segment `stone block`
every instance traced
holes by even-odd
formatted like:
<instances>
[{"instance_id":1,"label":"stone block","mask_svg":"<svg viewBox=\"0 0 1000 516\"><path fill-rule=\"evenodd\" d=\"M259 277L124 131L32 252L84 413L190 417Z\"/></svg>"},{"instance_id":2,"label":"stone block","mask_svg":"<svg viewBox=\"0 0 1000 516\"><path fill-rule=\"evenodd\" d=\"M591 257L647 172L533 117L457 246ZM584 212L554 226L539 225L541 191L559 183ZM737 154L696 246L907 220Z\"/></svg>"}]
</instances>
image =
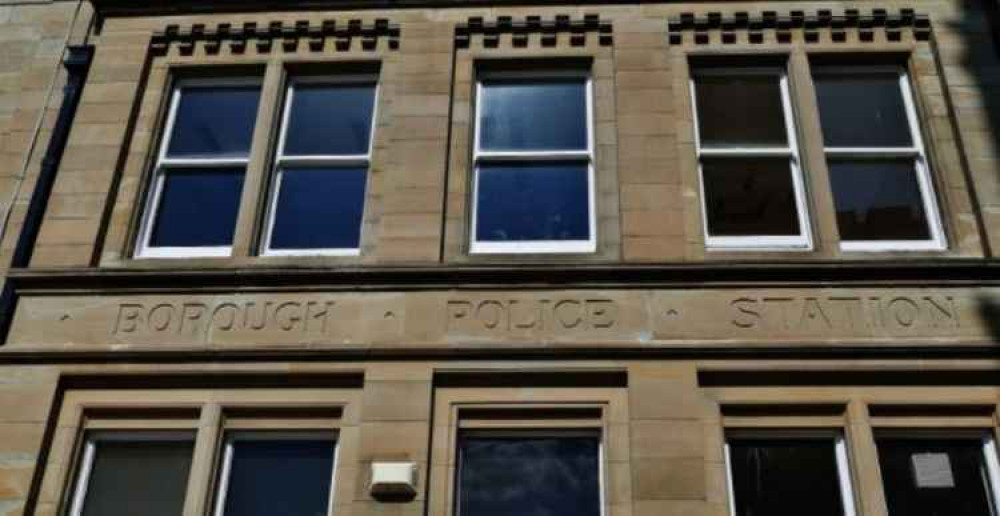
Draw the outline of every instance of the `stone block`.
<instances>
[{"instance_id":1,"label":"stone block","mask_svg":"<svg viewBox=\"0 0 1000 516\"><path fill-rule=\"evenodd\" d=\"M429 381L366 381L363 398L363 419L366 423L377 421L430 421L431 385Z\"/></svg>"},{"instance_id":2,"label":"stone block","mask_svg":"<svg viewBox=\"0 0 1000 516\"><path fill-rule=\"evenodd\" d=\"M704 460L700 458L665 459L661 458L644 458L633 460L633 476L635 495L635 500L705 500L706 492L705 481L706 477Z\"/></svg>"}]
</instances>

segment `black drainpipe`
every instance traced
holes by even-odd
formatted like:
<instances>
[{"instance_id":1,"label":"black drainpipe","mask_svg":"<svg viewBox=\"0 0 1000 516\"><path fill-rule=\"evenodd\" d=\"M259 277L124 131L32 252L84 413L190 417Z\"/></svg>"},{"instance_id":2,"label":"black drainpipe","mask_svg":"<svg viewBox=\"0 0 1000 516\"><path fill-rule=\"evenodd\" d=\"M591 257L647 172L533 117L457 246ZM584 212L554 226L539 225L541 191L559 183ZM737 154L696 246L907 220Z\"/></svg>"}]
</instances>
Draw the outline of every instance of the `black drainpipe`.
<instances>
[{"instance_id":1,"label":"black drainpipe","mask_svg":"<svg viewBox=\"0 0 1000 516\"><path fill-rule=\"evenodd\" d=\"M42 223L68 139L93 56L93 46L87 45L69 46L62 62L67 71L67 82L63 90L63 98L58 117L42 162L35 188L30 199L20 234L16 243L10 265L10 269L29 267L32 254ZM16 305L17 297L11 281L8 277L0 294L0 346L6 342Z\"/></svg>"}]
</instances>

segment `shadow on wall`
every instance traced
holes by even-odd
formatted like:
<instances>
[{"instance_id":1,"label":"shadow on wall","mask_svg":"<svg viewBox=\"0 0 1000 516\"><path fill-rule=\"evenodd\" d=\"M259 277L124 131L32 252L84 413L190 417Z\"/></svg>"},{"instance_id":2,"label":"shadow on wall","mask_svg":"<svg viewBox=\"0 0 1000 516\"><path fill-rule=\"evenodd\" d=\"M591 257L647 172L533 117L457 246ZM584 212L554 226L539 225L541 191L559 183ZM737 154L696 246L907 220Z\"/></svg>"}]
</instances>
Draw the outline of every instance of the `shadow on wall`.
<instances>
[{"instance_id":1,"label":"shadow on wall","mask_svg":"<svg viewBox=\"0 0 1000 516\"><path fill-rule=\"evenodd\" d=\"M981 295L978 300L980 315L987 324L994 342L1000 342L1000 299L990 297L986 295Z\"/></svg>"},{"instance_id":2,"label":"shadow on wall","mask_svg":"<svg viewBox=\"0 0 1000 516\"><path fill-rule=\"evenodd\" d=\"M952 106L960 127L967 131L963 135L967 152L965 164L979 186L973 197L982 215L981 220L986 227L990 224L989 212L1000 212L1000 170L995 164L1000 154L1000 0L961 0L962 17L949 27L962 37L959 41L936 38L937 49L948 85L952 92ZM991 249L990 241L983 242L990 257L996 254L1000 249ZM956 73L964 68L968 73ZM993 241L996 248L996 237Z\"/></svg>"},{"instance_id":3,"label":"shadow on wall","mask_svg":"<svg viewBox=\"0 0 1000 516\"><path fill-rule=\"evenodd\" d=\"M995 150L1000 153L1000 0L964 0L964 17L959 28L968 40L964 42L966 46L965 56L961 64L968 67L977 83L969 86L977 87L982 94L983 107L987 112L989 126L981 129L991 131ZM993 170L995 176L1000 176L1000 170Z\"/></svg>"},{"instance_id":4,"label":"shadow on wall","mask_svg":"<svg viewBox=\"0 0 1000 516\"><path fill-rule=\"evenodd\" d=\"M963 0L964 17L955 28L968 39L960 43L966 48L959 64L971 71L970 80L975 84L963 84L957 86L971 89L970 93L979 93L980 95L961 96L955 107L955 115L961 118L977 107L975 97L981 98L982 108L986 113L986 127L976 127L982 131L989 131L990 135L985 141L992 144L992 150L975 148L978 153L991 152L995 155L1000 155L1000 0ZM978 179L985 182L985 191L991 193L994 199L980 198L981 209L988 210L991 203L1000 200L1000 169L977 167L976 159L983 157L970 154L968 166L979 174L990 173L991 177ZM978 300L980 314L987 323L994 342L1000 342L1000 299L983 294ZM949 42L939 42L941 53L947 52ZM974 120L962 121L963 126L969 127ZM954 45L960 42L950 42ZM983 221L989 223L988 218Z\"/></svg>"},{"instance_id":5,"label":"shadow on wall","mask_svg":"<svg viewBox=\"0 0 1000 516\"><path fill-rule=\"evenodd\" d=\"M949 78L950 87L955 88L955 114L959 119L960 126L968 130L989 132L979 137L982 144L991 144L992 149L966 143L969 151L967 167L974 174L978 174L979 188L978 200L980 209L988 211L991 207L1000 211L1000 171L993 160L984 160L983 166L976 160L992 156L1000 156L1000 0L962 0L963 16L952 28L962 35L965 41L937 41L942 58L957 50L954 45L961 45L964 49L957 63L949 63L965 68L970 74ZM978 299L979 313L988 326L994 342L1000 342L1000 299L983 294ZM980 107L985 113L985 118L977 112ZM989 224L989 218L984 217L982 222ZM1000 250L992 249L993 254Z\"/></svg>"}]
</instances>

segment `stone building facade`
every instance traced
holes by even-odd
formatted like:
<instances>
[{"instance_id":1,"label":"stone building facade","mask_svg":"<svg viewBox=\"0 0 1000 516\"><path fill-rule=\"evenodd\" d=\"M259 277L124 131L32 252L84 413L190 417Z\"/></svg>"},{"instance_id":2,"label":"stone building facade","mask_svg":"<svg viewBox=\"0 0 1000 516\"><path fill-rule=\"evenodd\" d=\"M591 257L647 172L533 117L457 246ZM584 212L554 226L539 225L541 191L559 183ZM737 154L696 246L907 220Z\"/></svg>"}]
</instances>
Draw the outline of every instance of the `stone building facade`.
<instances>
[{"instance_id":1,"label":"stone building facade","mask_svg":"<svg viewBox=\"0 0 1000 516\"><path fill-rule=\"evenodd\" d=\"M1000 475L995 441L1000 427L1000 284L1000 61L994 0L711 2L591 2L156 0L0 0L0 249L4 286L0 312L0 514L316 514L402 516L529 513L607 516L791 514L856 515L997 515Z\"/></svg>"}]
</instances>

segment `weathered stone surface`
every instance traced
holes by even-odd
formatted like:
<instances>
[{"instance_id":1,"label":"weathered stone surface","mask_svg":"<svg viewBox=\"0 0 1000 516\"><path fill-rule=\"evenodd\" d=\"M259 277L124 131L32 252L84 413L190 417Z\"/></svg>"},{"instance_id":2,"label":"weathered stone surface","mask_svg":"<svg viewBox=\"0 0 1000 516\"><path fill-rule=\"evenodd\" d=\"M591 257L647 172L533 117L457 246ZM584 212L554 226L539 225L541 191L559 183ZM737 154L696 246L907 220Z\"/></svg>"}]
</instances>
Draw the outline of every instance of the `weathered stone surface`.
<instances>
[{"instance_id":1,"label":"weathered stone surface","mask_svg":"<svg viewBox=\"0 0 1000 516\"><path fill-rule=\"evenodd\" d=\"M903 6L930 17L935 44L916 40L908 28L896 42L879 32L866 44L852 25L842 43L825 27L811 43L798 27L784 44L770 27L752 44L743 30L732 44L714 27L700 43L690 29L676 45L667 20L691 15L832 10L886 8L894 15L900 7L819 2L669 3L505 6L340 10L313 6L300 11L175 13L168 16L111 16L91 32L92 6L84 1L71 28L76 2L0 0L0 215L14 200L0 256L10 256L55 122L65 75L58 62L65 41L96 45L95 59L33 260L33 267L89 267L95 255L103 267L190 270L239 267L253 286L253 265L277 268L474 263L518 268L521 263L712 262L873 261L994 257L1000 246L1000 162L996 134L1000 110L1000 68L985 14L977 4L952 0L915 0ZM21 291L9 339L0 348L0 514L44 516L67 513L84 439L92 425L118 429L188 428L202 441L185 514L207 514L214 496L218 443L236 422L257 430L320 407L342 407L341 418L307 418L282 429L335 429L339 444L333 511L338 516L453 516L459 406L527 411L598 406L600 420L481 418L473 423L488 427L599 432L604 442L604 514L610 516L728 516L725 445L730 432L815 428L844 435L860 515L885 515L874 432L888 427L996 431L998 360L982 352L1000 339L1000 288L966 281L953 287L816 285L655 289L532 288L348 291L159 290ZM476 66L480 61L529 59L535 64L571 56L590 60L593 83L594 188L599 252L585 256L470 256L467 251L475 161L472 157ZM906 55L949 246L943 253L844 253L839 248L819 122L811 111L810 57L835 53ZM786 55L816 249L795 253L706 252L689 80L692 55ZM129 252L156 143L171 67L199 68L271 65L264 110L233 258L150 262L133 260ZM295 61L379 62L380 86L360 257L260 257L254 248L269 193L270 153L285 64ZM149 39L170 24L239 27L326 21L386 19L400 27L399 50L362 48L362 37L313 52L305 37L287 47L279 38L265 54L252 42L238 54L226 43L213 55L201 41L185 56L175 46L145 67ZM566 31L545 47L540 33L531 33L522 48L506 32L491 49L479 35L464 49L455 48L455 26L479 15L489 22L500 16L580 17L594 13L613 28L608 46L590 32L574 45ZM415 500L384 502L369 496L371 461L404 460L418 464ZM364 379L349 389L301 386L348 374ZM163 417L179 407L199 416L187 422ZM593 374L624 378L613 386L594 387ZM336 353L301 355L285 351L356 351L342 361ZM162 361L152 351L176 351ZM904 418L885 416L902 407ZM872 358L893 347L889 358Z\"/></svg>"},{"instance_id":2,"label":"weathered stone surface","mask_svg":"<svg viewBox=\"0 0 1000 516\"><path fill-rule=\"evenodd\" d=\"M537 346L704 346L857 345L914 345L938 343L981 343L992 338L993 330L986 315L987 305L1000 299L1000 290L990 288L800 289L731 290L585 291L370 293L283 293L279 294L26 296L20 300L7 348L78 349L199 347L238 348L257 346L352 348L415 348Z\"/></svg>"}]
</instances>

